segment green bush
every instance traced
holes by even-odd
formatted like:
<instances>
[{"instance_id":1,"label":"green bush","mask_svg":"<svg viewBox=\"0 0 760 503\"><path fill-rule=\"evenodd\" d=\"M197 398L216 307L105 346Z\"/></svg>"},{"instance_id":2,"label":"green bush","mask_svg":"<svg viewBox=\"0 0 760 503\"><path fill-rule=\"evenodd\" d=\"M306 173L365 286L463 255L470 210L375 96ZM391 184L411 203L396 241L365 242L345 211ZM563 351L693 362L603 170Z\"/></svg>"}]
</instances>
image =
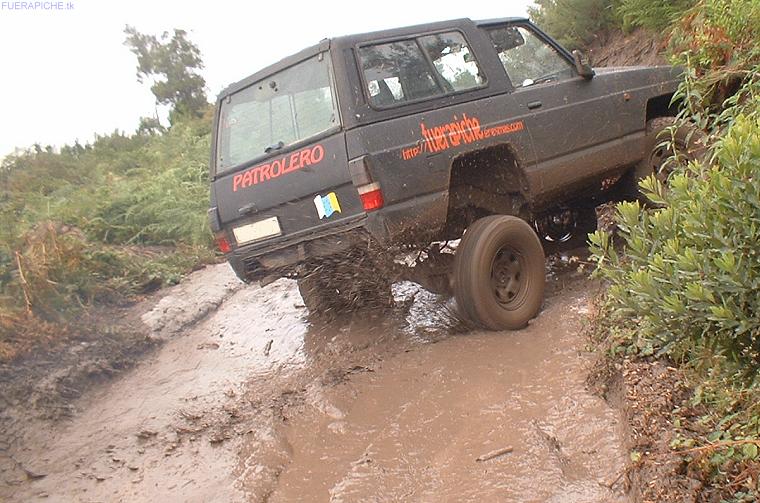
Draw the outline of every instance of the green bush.
<instances>
[{"instance_id":1,"label":"green bush","mask_svg":"<svg viewBox=\"0 0 760 503\"><path fill-rule=\"evenodd\" d=\"M591 236L593 256L599 265L598 274L610 281L609 298L618 319L637 326L637 336L661 350L679 358L698 357L704 348L724 357L747 379L756 379L760 366L760 208L760 112L737 117L732 127L714 150L713 165L691 164L686 171L672 175L667 191L653 176L641 183L647 197L663 207L646 211L637 202L620 204L617 209L617 221L625 246L625 256L620 259L614 249L610 235L600 231Z\"/></svg>"},{"instance_id":2,"label":"green bush","mask_svg":"<svg viewBox=\"0 0 760 503\"><path fill-rule=\"evenodd\" d=\"M207 173L211 117L209 113L202 118L179 122L158 134L144 131L129 135L118 132L97 138L92 145L63 146L59 152L38 146L26 152L6 157L0 167L0 182L3 188L0 198L0 359L12 356L15 348L27 343L20 340L33 334L59 330L65 322L84 305L108 302L176 282L181 276L199 263L213 260L212 242L206 215L209 193ZM24 327L38 327L36 333Z\"/></svg>"},{"instance_id":3,"label":"green bush","mask_svg":"<svg viewBox=\"0 0 760 503\"><path fill-rule=\"evenodd\" d=\"M760 93L760 4L754 0L702 0L684 15L673 29L669 44L673 62L685 66L687 70L686 77L680 87L677 96L685 105L682 116L707 131L718 133L730 125L734 117L746 111L751 112Z\"/></svg>"},{"instance_id":4,"label":"green bush","mask_svg":"<svg viewBox=\"0 0 760 503\"><path fill-rule=\"evenodd\" d=\"M660 33L669 31L684 12L694 6L698 0L536 0L536 6L528 8L529 15L535 23L558 40L563 45L571 49L581 48L590 44L600 34L610 30L629 30L635 27L641 27ZM748 0L735 0L741 3Z\"/></svg>"},{"instance_id":5,"label":"green bush","mask_svg":"<svg viewBox=\"0 0 760 503\"><path fill-rule=\"evenodd\" d=\"M580 48L592 42L601 32L619 26L619 22L615 8L617 0L536 0L536 7L529 7L528 11L531 18L536 24L559 41L564 46L570 49Z\"/></svg>"},{"instance_id":6,"label":"green bush","mask_svg":"<svg viewBox=\"0 0 760 503\"><path fill-rule=\"evenodd\" d=\"M660 32L669 28L683 13L694 5L697 0L621 0L616 9L616 11L623 23L623 28L628 29L635 27L641 27Z\"/></svg>"},{"instance_id":7,"label":"green bush","mask_svg":"<svg viewBox=\"0 0 760 503\"><path fill-rule=\"evenodd\" d=\"M98 204L91 217L85 217L82 223L85 230L96 239L107 243L122 244L142 244L165 245L170 244L211 245L211 234L208 228L206 212L209 204L208 169L208 153L210 149L210 136L207 130L199 130L196 124L180 123L175 125L165 134L154 138L142 148L138 156L141 162L125 172L123 177L101 187L97 191Z\"/></svg>"}]
</instances>

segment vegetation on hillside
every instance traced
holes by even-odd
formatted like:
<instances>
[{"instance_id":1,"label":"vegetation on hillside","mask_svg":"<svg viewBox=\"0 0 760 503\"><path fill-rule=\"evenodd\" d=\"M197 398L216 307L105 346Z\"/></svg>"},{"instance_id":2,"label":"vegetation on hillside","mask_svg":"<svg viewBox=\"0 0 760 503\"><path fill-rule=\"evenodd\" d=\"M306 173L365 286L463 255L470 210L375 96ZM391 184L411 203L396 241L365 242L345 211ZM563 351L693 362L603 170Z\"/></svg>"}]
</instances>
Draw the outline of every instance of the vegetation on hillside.
<instances>
[{"instance_id":1,"label":"vegetation on hillside","mask_svg":"<svg viewBox=\"0 0 760 503\"><path fill-rule=\"evenodd\" d=\"M687 10L696 4L696 0L535 0L536 7L528 8L531 18L540 26L567 47L572 49L579 48L591 43L600 34L610 30L623 29L627 30L639 26L659 32L669 28Z\"/></svg>"},{"instance_id":2,"label":"vegetation on hillside","mask_svg":"<svg viewBox=\"0 0 760 503\"><path fill-rule=\"evenodd\" d=\"M203 88L205 81L193 71L202 68L199 52L180 29L159 39L141 34L127 26L127 44L138 57L138 77L151 79L157 103L171 106L169 127L164 127L154 118L143 118L135 134L117 132L96 138L91 145L71 144L58 149L38 146L5 158L0 166L0 293L0 360L7 359L40 341L67 332L67 324L83 307L120 301L178 281L181 275L200 263L214 259L206 216L208 204L207 169L212 112Z\"/></svg>"},{"instance_id":3,"label":"vegetation on hillside","mask_svg":"<svg viewBox=\"0 0 760 503\"><path fill-rule=\"evenodd\" d=\"M760 57L760 3L755 0L710 0L666 2L659 0L548 0L540 3L534 17L553 33L578 46L589 41L590 29L622 29L638 25L664 34L671 61L685 66L685 77L675 98L683 105L678 122L705 132L709 142L707 154L702 160L676 168L665 186L652 177L641 183L650 204L646 207L637 202L617 205L618 245L610 234L600 231L591 236L592 250L598 265L597 274L609 282L602 328L608 334L615 352L636 356L654 355L668 358L685 368L695 392L691 406L701 405L703 413L691 431L678 430L672 448L684 451L691 470L702 475L714 491L709 501L739 502L760 500L760 278ZM573 18L575 10L580 13L592 8L595 16ZM692 418L680 418L677 411L674 424L684 424Z\"/></svg>"}]
</instances>

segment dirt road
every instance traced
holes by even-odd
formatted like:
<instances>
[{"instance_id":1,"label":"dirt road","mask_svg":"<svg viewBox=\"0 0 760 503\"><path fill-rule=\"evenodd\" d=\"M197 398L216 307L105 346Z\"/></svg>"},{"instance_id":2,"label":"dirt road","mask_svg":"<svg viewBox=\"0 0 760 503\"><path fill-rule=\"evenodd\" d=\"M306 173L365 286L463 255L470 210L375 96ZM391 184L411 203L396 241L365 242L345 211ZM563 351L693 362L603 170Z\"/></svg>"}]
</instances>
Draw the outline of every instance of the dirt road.
<instances>
[{"instance_id":1,"label":"dirt road","mask_svg":"<svg viewBox=\"0 0 760 503\"><path fill-rule=\"evenodd\" d=\"M589 285L581 275L569 272L553 276L554 286L541 315L524 331L497 333L469 330L451 317L447 301L405 282L393 288L400 307L390 314L362 314L326 325L310 323L294 282L283 279L265 288L235 286L226 264L202 271L143 317L166 342L132 370L105 385L99 385L77 402L75 416L61 423L30 421L16 426L1 467L0 499L11 501L347 501L627 502L614 482L626 465L618 412L587 391L584 384L589 361L581 331L590 298ZM198 301L210 276L226 289L225 302ZM195 325L182 317L195 309L209 314Z\"/></svg>"}]
</instances>

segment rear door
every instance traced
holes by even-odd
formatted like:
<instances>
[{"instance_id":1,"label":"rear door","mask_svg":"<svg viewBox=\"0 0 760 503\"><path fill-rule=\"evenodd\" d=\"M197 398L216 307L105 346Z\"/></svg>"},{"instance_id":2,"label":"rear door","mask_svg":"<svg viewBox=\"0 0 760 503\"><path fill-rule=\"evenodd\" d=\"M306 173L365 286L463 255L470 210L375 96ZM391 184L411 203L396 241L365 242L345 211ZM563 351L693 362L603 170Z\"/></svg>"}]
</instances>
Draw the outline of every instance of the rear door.
<instances>
[{"instance_id":1,"label":"rear door","mask_svg":"<svg viewBox=\"0 0 760 503\"><path fill-rule=\"evenodd\" d=\"M279 238L315 231L356 218L363 213L361 202L349 175L344 135L341 130L329 60L324 52L251 84L220 101L216 136L214 194L222 227L230 230L237 246L261 244Z\"/></svg>"}]
</instances>

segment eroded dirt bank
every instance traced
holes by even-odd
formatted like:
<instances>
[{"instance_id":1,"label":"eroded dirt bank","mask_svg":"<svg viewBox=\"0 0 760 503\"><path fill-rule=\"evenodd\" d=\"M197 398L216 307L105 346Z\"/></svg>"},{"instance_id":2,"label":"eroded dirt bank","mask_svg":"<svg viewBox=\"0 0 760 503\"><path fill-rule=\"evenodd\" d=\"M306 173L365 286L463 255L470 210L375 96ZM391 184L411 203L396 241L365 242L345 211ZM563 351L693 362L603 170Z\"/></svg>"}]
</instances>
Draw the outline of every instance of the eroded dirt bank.
<instances>
[{"instance_id":1,"label":"eroded dirt bank","mask_svg":"<svg viewBox=\"0 0 760 503\"><path fill-rule=\"evenodd\" d=\"M19 427L2 467L1 498L14 501L412 501L627 502L615 481L624 469L626 458L618 413L584 386L589 362L581 332L590 297L589 284L576 273L552 275L554 288L541 315L525 331L492 333L469 330L451 317L446 301L406 283L394 286L399 308L391 313L366 313L328 324L310 324L294 283L283 279L265 288L251 287L230 290L230 297L199 324L183 328L184 322L167 331L154 309L145 319L169 341L124 377L97 388L77 403L77 411L70 419L56 424L40 421ZM185 287L176 297L193 306L193 292L203 290L200 285ZM172 311L166 301L160 309Z\"/></svg>"}]
</instances>

